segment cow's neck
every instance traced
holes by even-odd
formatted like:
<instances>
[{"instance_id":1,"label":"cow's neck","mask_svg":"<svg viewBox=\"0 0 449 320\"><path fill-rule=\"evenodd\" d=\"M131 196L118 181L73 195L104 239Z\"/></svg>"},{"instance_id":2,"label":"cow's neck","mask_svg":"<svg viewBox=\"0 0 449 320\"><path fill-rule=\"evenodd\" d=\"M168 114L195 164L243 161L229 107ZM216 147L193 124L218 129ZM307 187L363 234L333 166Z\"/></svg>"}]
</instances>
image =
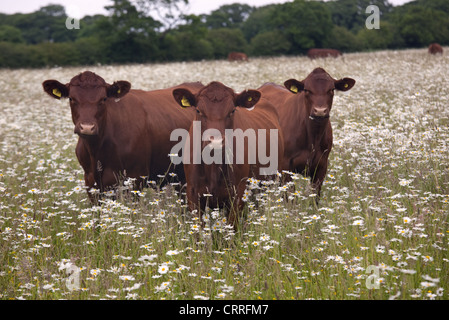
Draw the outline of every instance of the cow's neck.
<instances>
[{"instance_id":1,"label":"cow's neck","mask_svg":"<svg viewBox=\"0 0 449 320\"><path fill-rule=\"evenodd\" d=\"M311 142L312 140L314 145L318 145L323 140L326 135L328 130L329 130L329 117L328 119L318 120L308 118L307 121L308 121L307 128L307 134Z\"/></svg>"},{"instance_id":2,"label":"cow's neck","mask_svg":"<svg viewBox=\"0 0 449 320\"><path fill-rule=\"evenodd\" d=\"M99 135L95 136L92 136L88 137L80 136L80 138L83 142L89 154L91 159L97 161L101 150L102 143L100 142L104 139L101 139Z\"/></svg>"},{"instance_id":3,"label":"cow's neck","mask_svg":"<svg viewBox=\"0 0 449 320\"><path fill-rule=\"evenodd\" d=\"M207 184L210 188L209 192L215 196L219 196L218 191L225 187L225 188L233 185L232 176L228 174L232 170L228 164L213 164L208 166L208 168L204 170L204 176Z\"/></svg>"}]
</instances>

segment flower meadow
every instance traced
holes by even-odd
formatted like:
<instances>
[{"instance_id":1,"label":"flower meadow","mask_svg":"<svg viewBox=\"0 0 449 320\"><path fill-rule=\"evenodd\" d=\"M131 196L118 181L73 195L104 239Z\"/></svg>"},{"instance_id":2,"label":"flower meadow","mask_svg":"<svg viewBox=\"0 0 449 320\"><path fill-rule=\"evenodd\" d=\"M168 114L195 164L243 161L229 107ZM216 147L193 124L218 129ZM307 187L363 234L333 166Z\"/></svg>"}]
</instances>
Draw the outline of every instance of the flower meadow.
<instances>
[{"instance_id":1,"label":"flower meadow","mask_svg":"<svg viewBox=\"0 0 449 320\"><path fill-rule=\"evenodd\" d=\"M310 60L304 57L255 58L246 63L211 61L159 64L23 70L0 70L0 299L123 299L273 300L307 299L448 300L449 291L449 219L449 56L429 56L424 48L413 50L347 54L340 58ZM68 100L56 101L43 92L41 82L47 79L56 79L64 83L80 72L90 70L100 75L109 83L118 80L129 80L134 88L149 90L172 86L187 81L200 81L206 84L216 79L236 90L255 89L267 82L281 83L290 78L303 79L317 66L324 67L334 78L351 77L358 82L349 92L336 92L331 114L334 136L329 168L318 207L307 178L291 173L291 182L249 180L245 196L244 221L237 232L227 225L224 212L210 209L204 217L205 228L187 211L185 194L168 185L161 188L155 180L151 187L138 191L127 190L130 180L125 180L113 198L107 193L96 206L89 202L84 186L83 173L74 153L77 137L74 133Z\"/></svg>"}]
</instances>

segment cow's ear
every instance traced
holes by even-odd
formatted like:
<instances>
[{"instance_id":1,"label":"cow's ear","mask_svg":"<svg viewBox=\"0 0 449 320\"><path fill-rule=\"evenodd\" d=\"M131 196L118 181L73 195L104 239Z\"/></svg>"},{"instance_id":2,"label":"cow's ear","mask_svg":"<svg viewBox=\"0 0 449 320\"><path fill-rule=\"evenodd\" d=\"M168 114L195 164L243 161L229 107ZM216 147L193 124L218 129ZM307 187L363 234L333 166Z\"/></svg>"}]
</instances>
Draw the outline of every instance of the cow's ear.
<instances>
[{"instance_id":1,"label":"cow's ear","mask_svg":"<svg viewBox=\"0 0 449 320\"><path fill-rule=\"evenodd\" d=\"M304 83L295 79L290 79L284 82L284 86L291 92L296 94L304 90Z\"/></svg>"},{"instance_id":2,"label":"cow's ear","mask_svg":"<svg viewBox=\"0 0 449 320\"><path fill-rule=\"evenodd\" d=\"M65 85L56 80L47 80L42 83L42 84L44 91L52 97L57 99L66 98L68 97L69 93L68 85Z\"/></svg>"},{"instance_id":3,"label":"cow's ear","mask_svg":"<svg viewBox=\"0 0 449 320\"><path fill-rule=\"evenodd\" d=\"M117 81L112 84L113 85L108 85L107 88L107 95L108 97L117 98L121 98L127 94L130 90L131 88L131 84L127 81Z\"/></svg>"},{"instance_id":4,"label":"cow's ear","mask_svg":"<svg viewBox=\"0 0 449 320\"><path fill-rule=\"evenodd\" d=\"M259 100L261 96L260 92L256 90L245 90L236 96L235 103L236 106L247 108L249 109L255 106L255 105Z\"/></svg>"},{"instance_id":5,"label":"cow's ear","mask_svg":"<svg viewBox=\"0 0 449 320\"><path fill-rule=\"evenodd\" d=\"M342 78L344 79L336 80L335 83L335 88L338 90L343 91L347 91L351 89L354 85L356 81L354 79L350 78Z\"/></svg>"},{"instance_id":6,"label":"cow's ear","mask_svg":"<svg viewBox=\"0 0 449 320\"><path fill-rule=\"evenodd\" d=\"M179 105L184 108L191 107L195 107L197 103L196 104L196 100L195 96L187 89L179 88L178 89L174 89L172 93L174 98Z\"/></svg>"}]
</instances>

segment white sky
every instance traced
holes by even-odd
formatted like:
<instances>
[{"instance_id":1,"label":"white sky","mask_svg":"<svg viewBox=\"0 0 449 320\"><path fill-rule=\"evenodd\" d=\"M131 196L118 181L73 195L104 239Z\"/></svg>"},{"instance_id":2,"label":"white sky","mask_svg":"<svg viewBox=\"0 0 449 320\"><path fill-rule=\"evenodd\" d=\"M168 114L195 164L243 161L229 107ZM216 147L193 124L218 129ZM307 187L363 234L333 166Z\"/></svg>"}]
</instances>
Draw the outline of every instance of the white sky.
<instances>
[{"instance_id":1,"label":"white sky","mask_svg":"<svg viewBox=\"0 0 449 320\"><path fill-rule=\"evenodd\" d=\"M104 7L113 3L109 0L25 0L2 0L1 3L0 12L9 14L16 13L28 13L33 12L44 6L51 4L60 4L64 6L68 15L73 18L80 18L87 15L102 14L108 14ZM268 4L290 2L287 0L189 0L189 5L188 14L207 14L225 4L231 4L237 2L259 7ZM394 5L401 5L412 0L390 0L388 1Z\"/></svg>"}]
</instances>

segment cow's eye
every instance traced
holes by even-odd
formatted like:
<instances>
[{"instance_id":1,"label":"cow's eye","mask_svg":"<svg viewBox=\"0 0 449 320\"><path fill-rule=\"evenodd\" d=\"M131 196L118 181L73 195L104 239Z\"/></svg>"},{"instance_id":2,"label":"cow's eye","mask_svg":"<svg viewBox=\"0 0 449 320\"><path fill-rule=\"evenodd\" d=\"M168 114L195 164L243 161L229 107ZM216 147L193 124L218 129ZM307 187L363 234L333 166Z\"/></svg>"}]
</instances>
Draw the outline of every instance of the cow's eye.
<instances>
[{"instance_id":1,"label":"cow's eye","mask_svg":"<svg viewBox=\"0 0 449 320\"><path fill-rule=\"evenodd\" d=\"M74 100L70 97L69 96L69 101L72 102Z\"/></svg>"},{"instance_id":2,"label":"cow's eye","mask_svg":"<svg viewBox=\"0 0 449 320\"><path fill-rule=\"evenodd\" d=\"M108 99L107 98L108 97L103 98L103 102L104 102Z\"/></svg>"},{"instance_id":3,"label":"cow's eye","mask_svg":"<svg viewBox=\"0 0 449 320\"><path fill-rule=\"evenodd\" d=\"M234 114L236 110L236 108L235 108L230 112L230 116L234 115Z\"/></svg>"}]
</instances>

